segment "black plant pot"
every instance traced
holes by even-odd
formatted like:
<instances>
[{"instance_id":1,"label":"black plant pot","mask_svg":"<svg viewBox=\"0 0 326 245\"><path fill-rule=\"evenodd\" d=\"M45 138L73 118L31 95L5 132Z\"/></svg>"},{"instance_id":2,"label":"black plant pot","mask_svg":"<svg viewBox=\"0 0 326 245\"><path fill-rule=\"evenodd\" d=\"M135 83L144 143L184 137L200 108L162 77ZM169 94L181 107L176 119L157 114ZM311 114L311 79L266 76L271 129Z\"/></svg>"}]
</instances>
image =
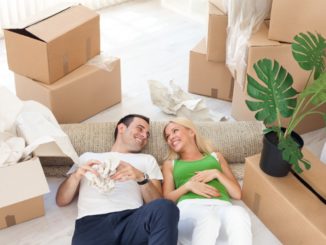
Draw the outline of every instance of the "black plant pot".
<instances>
[{"instance_id":1,"label":"black plant pot","mask_svg":"<svg viewBox=\"0 0 326 245\"><path fill-rule=\"evenodd\" d=\"M260 162L260 168L267 174L271 176L278 177L282 177L286 176L289 172L291 168L291 164L290 164L282 158L282 151L277 148L278 142L277 134L274 132L270 132L265 134L263 138L263 147ZM301 150L304 143L300 135L292 131L291 136L299 145ZM286 130L282 128L283 131Z\"/></svg>"}]
</instances>

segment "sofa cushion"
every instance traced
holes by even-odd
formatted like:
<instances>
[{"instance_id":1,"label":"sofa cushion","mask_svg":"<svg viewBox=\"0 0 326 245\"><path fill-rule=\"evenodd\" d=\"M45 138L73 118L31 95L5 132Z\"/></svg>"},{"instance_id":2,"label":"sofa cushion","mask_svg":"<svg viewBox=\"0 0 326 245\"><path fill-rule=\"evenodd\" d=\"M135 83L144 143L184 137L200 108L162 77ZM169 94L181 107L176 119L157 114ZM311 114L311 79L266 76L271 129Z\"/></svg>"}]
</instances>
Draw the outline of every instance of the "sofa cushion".
<instances>
[{"instance_id":1,"label":"sofa cushion","mask_svg":"<svg viewBox=\"0 0 326 245\"><path fill-rule=\"evenodd\" d=\"M243 167L240 163L244 163L245 157L253 155L261 151L262 132L263 124L255 121L249 121L245 122L204 122L196 123L198 129L202 135L210 139L213 144L224 156L231 165L232 170L237 177L241 179L243 172ZM117 122L99 122L98 123L66 124L61 125L62 129L67 133L78 155L87 152L104 152L109 151L113 143L114 139L113 134ZM143 152L151 154L156 158L159 164L162 164L167 154L168 147L163 137L163 131L166 121L151 121L150 133L151 135L149 142ZM51 158L47 159L43 158L41 160L46 170L47 175L57 176L69 167L73 163L67 159L59 158ZM56 169L51 172L52 166L56 166Z\"/></svg>"}]
</instances>

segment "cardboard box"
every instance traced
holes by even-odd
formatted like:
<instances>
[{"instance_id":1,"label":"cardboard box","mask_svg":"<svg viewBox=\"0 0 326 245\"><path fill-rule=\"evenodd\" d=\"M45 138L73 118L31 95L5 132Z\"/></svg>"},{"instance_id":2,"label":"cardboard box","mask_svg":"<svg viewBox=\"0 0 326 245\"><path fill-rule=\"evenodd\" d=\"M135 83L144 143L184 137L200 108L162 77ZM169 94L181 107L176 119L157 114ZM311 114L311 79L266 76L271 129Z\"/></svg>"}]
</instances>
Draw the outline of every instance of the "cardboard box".
<instances>
[{"instance_id":1,"label":"cardboard box","mask_svg":"<svg viewBox=\"0 0 326 245\"><path fill-rule=\"evenodd\" d=\"M290 44L277 42L279 41L268 40L267 36L268 30L266 25L262 24L260 30L252 36L248 43L248 50L247 71L253 78L262 83L258 78L253 68L254 63L263 58L266 58L278 61L292 76L294 81L293 86L297 91L302 91L309 76L309 72L302 69L293 58ZM250 111L245 103L246 99L254 100L247 95L247 81L245 81L242 89L237 82L234 86L231 114L237 121L250 120L255 120L254 115L255 113ZM301 134L324 127L325 125L323 118L319 115L314 114L306 117L305 120L298 125L295 131ZM282 123L286 126L289 119L282 119ZM320 110L326 112L326 104Z\"/></svg>"},{"instance_id":2,"label":"cardboard box","mask_svg":"<svg viewBox=\"0 0 326 245\"><path fill-rule=\"evenodd\" d=\"M229 71L224 62L213 62L207 61L206 56L206 41L207 40L203 39L190 52L189 71L189 78L188 91L192 93L208 96L224 100L230 101L232 100L233 84L233 79Z\"/></svg>"},{"instance_id":3,"label":"cardboard box","mask_svg":"<svg viewBox=\"0 0 326 245\"><path fill-rule=\"evenodd\" d=\"M308 244L321 245L326 244L326 206L311 192L290 173L285 177L272 177L263 173L259 166L260 155L256 155L245 159L245 171L242 194L243 200L246 204L258 217L278 238L284 244Z\"/></svg>"},{"instance_id":4,"label":"cardboard box","mask_svg":"<svg viewBox=\"0 0 326 245\"><path fill-rule=\"evenodd\" d=\"M121 101L121 88L120 65L120 59L116 58L109 65L109 70L103 69L96 66L87 64L82 66L55 83L50 85L38 82L23 76L15 74L16 92L17 96L23 100L34 100L39 102L48 107L53 113L59 123L78 123Z\"/></svg>"},{"instance_id":5,"label":"cardboard box","mask_svg":"<svg viewBox=\"0 0 326 245\"><path fill-rule=\"evenodd\" d=\"M43 195L49 192L49 188L40 163L38 158L34 158L30 160L6 167L0 168L0 178L1 182L0 189L0 229L8 227L38 217L43 216L45 212L44 207Z\"/></svg>"},{"instance_id":6,"label":"cardboard box","mask_svg":"<svg viewBox=\"0 0 326 245\"><path fill-rule=\"evenodd\" d=\"M326 0L299 0L301 1L293 0L273 0L272 7L270 25L268 36L269 39L277 40L290 43L293 41L293 37L301 32L305 32L309 31L313 33L318 32L326 38L326 20L324 11L322 11L326 9Z\"/></svg>"},{"instance_id":7,"label":"cardboard box","mask_svg":"<svg viewBox=\"0 0 326 245\"><path fill-rule=\"evenodd\" d=\"M209 4L208 26L207 43L207 60L211 61L220 62L225 61L226 57L226 48L227 28L228 18L225 14L212 4Z\"/></svg>"},{"instance_id":8,"label":"cardboard box","mask_svg":"<svg viewBox=\"0 0 326 245\"><path fill-rule=\"evenodd\" d=\"M19 74L47 84L51 84L62 77L85 63L91 58L99 54L100 48L99 14L83 6L79 5L66 8L60 12L43 14L41 21L37 22L33 20L20 25L16 25L10 28L5 29L4 32L7 54L8 65L11 70Z\"/></svg>"}]
</instances>

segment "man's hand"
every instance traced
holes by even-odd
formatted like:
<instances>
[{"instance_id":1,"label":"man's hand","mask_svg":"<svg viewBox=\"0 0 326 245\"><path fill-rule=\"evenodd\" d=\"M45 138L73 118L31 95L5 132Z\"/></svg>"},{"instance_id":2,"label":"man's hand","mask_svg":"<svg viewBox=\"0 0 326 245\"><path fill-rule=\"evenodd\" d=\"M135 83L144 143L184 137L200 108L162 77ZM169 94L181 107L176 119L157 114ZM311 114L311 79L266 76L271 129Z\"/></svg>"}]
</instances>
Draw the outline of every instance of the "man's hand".
<instances>
[{"instance_id":1,"label":"man's hand","mask_svg":"<svg viewBox=\"0 0 326 245\"><path fill-rule=\"evenodd\" d=\"M207 184L200 182L189 180L185 185L185 186L187 189L187 190L197 194L203 196L207 198L216 197L220 196L220 194L217 189Z\"/></svg>"},{"instance_id":2,"label":"man's hand","mask_svg":"<svg viewBox=\"0 0 326 245\"><path fill-rule=\"evenodd\" d=\"M111 179L118 181L125 181L129 180L142 181L144 178L144 173L139 170L135 168L130 164L129 163L121 160L116 170L116 173L111 176Z\"/></svg>"},{"instance_id":3,"label":"man's hand","mask_svg":"<svg viewBox=\"0 0 326 245\"><path fill-rule=\"evenodd\" d=\"M207 183L214 179L217 179L218 177L218 170L216 169L212 169L208 170L200 171L196 172L196 175L191 178L191 181L195 181L200 182Z\"/></svg>"},{"instance_id":4,"label":"man's hand","mask_svg":"<svg viewBox=\"0 0 326 245\"><path fill-rule=\"evenodd\" d=\"M92 166L97 164L101 164L101 162L97 160L90 160L85 164L78 168L76 172L75 171L74 176L79 182L83 176L88 172L90 172L96 175L97 176L99 176L99 173L95 170L92 167Z\"/></svg>"}]
</instances>

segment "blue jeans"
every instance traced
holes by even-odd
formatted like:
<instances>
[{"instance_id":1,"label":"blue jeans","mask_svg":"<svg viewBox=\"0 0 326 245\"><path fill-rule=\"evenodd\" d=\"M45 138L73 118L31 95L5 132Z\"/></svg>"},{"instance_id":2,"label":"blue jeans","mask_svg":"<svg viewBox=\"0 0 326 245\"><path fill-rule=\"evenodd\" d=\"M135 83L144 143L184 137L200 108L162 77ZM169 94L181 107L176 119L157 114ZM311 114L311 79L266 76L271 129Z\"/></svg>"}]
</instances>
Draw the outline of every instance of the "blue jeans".
<instances>
[{"instance_id":1,"label":"blue jeans","mask_svg":"<svg viewBox=\"0 0 326 245\"><path fill-rule=\"evenodd\" d=\"M158 199L142 206L142 207L136 209L128 210L106 214L87 216L77 220L76 219L75 230L72 240L72 245L105 245L140 245L144 244L155 245L172 245L177 244L178 232L179 211L176 205L171 201L164 199Z\"/></svg>"}]
</instances>

